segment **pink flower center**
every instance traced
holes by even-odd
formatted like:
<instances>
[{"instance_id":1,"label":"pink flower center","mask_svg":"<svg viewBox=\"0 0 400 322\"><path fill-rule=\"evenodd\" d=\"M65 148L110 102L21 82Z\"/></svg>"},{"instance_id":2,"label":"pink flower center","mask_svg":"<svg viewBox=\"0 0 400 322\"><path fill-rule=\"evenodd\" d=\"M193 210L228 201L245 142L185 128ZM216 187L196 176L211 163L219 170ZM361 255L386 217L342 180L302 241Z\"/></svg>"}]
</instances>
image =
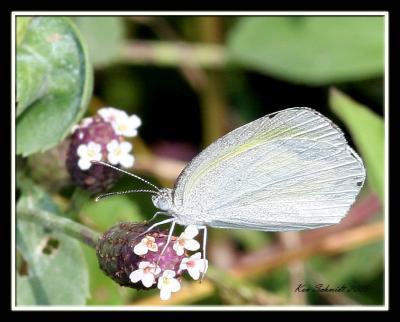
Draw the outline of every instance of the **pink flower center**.
<instances>
[{"instance_id":1,"label":"pink flower center","mask_svg":"<svg viewBox=\"0 0 400 322\"><path fill-rule=\"evenodd\" d=\"M191 260L187 262L187 266L190 267L194 267L195 266L195 262Z\"/></svg>"}]
</instances>

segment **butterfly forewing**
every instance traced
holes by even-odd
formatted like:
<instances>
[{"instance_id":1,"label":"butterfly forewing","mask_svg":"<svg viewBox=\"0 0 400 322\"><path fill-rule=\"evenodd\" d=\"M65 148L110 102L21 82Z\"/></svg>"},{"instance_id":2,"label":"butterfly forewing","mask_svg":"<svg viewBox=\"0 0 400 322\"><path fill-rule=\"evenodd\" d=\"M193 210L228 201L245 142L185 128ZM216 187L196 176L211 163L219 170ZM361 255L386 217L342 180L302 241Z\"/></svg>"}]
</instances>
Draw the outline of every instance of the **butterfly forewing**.
<instances>
[{"instance_id":1,"label":"butterfly forewing","mask_svg":"<svg viewBox=\"0 0 400 322\"><path fill-rule=\"evenodd\" d=\"M314 228L337 223L343 218L354 201L362 186L365 178L365 172L361 159L348 145L341 130L329 120L317 112L307 108L292 108L268 115L234 130L212 144L191 161L177 180L174 193L174 202L178 207L181 217L186 217L187 221L197 222L201 221L210 226L225 228L245 228L270 231Z\"/></svg>"}]
</instances>

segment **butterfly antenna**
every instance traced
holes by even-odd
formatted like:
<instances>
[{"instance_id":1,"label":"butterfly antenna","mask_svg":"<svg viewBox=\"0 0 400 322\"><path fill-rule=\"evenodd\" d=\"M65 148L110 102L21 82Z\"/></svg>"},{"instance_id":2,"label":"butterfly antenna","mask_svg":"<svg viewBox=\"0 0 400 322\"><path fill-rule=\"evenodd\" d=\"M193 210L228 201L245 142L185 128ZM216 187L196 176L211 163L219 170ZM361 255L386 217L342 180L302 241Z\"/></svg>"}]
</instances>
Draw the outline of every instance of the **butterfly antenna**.
<instances>
[{"instance_id":1,"label":"butterfly antenna","mask_svg":"<svg viewBox=\"0 0 400 322\"><path fill-rule=\"evenodd\" d=\"M144 179L139 176L121 169L107 163L102 161L91 160L90 162L94 164L100 164L106 166L115 170L123 173L136 178L149 185L156 189L158 191L160 191L160 189L156 186L148 181Z\"/></svg>"},{"instance_id":2,"label":"butterfly antenna","mask_svg":"<svg viewBox=\"0 0 400 322\"><path fill-rule=\"evenodd\" d=\"M143 192L155 194L159 194L158 193L157 191L149 190L143 190L139 189L141 190L131 190L116 192L107 193L99 195L95 198L95 200L96 202L102 199L115 195L119 195L131 193L138 192Z\"/></svg>"}]
</instances>

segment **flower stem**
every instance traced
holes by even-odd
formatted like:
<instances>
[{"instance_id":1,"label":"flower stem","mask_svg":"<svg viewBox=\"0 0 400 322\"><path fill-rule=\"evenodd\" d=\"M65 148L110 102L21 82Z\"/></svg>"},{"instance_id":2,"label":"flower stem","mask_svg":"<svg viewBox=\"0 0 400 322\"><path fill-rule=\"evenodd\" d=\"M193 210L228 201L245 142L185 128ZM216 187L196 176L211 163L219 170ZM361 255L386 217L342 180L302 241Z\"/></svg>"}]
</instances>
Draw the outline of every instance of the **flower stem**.
<instances>
[{"instance_id":1,"label":"flower stem","mask_svg":"<svg viewBox=\"0 0 400 322\"><path fill-rule=\"evenodd\" d=\"M74 220L78 218L79 213L80 209L82 209L83 206L91 197L90 193L84 190L79 187L76 187L73 193L70 201L69 206L66 212L66 216L71 219Z\"/></svg>"},{"instance_id":2,"label":"flower stem","mask_svg":"<svg viewBox=\"0 0 400 322\"><path fill-rule=\"evenodd\" d=\"M86 244L91 247L95 248L100 234L97 232L87 227L64 217L59 216L47 211L42 210L38 209L32 210L25 208L20 208L18 211L18 219L29 221L36 223L50 230L62 233L78 240Z\"/></svg>"},{"instance_id":3,"label":"flower stem","mask_svg":"<svg viewBox=\"0 0 400 322\"><path fill-rule=\"evenodd\" d=\"M224 49L221 45L213 44L191 44L179 41L180 42L160 41L137 41L128 43L121 49L121 61L128 63L140 65L151 64L159 66L179 67L184 66L219 69L225 67L228 60L227 55Z\"/></svg>"}]
</instances>

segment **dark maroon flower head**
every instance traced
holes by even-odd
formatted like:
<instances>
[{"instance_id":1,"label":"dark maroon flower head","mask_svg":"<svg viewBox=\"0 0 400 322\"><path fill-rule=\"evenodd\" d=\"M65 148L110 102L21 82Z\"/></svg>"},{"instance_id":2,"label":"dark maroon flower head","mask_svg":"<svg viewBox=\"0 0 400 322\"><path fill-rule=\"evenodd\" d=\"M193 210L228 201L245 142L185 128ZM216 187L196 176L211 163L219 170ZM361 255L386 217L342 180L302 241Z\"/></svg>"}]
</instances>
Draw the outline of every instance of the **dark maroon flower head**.
<instances>
[{"instance_id":1,"label":"dark maroon flower head","mask_svg":"<svg viewBox=\"0 0 400 322\"><path fill-rule=\"evenodd\" d=\"M100 267L106 275L107 275L120 285L137 289L151 289L157 286L157 277L162 275L164 271L171 270L176 273L175 278L180 278L182 274L180 270L180 264L186 253L178 256L173 248L173 242L170 242L162 255L161 254L163 248L167 240L167 232L163 232L159 230L155 229L150 232L143 234L150 226L142 223L122 222L112 227L101 236L97 244L96 251ZM140 282L132 282L131 277L132 272L137 271L140 267L140 262L146 262L159 267L154 271L159 273L154 275L154 281L150 286L146 287ZM146 254L138 255L135 252L135 247L143 242L144 239L148 241L148 245L150 249Z\"/></svg>"},{"instance_id":2,"label":"dark maroon flower head","mask_svg":"<svg viewBox=\"0 0 400 322\"><path fill-rule=\"evenodd\" d=\"M132 147L131 143L125 141L124 137L132 137L137 135L137 128L141 123L139 118L135 115L129 116L123 111L113 108L101 108L95 116L83 119L80 125L75 127L71 136L69 148L67 153L66 164L68 171L73 182L84 189L94 194L108 190L120 175L116 170L100 165L91 163L92 160L101 161L113 164L114 166L128 168L133 166L134 158L131 153Z\"/></svg>"},{"instance_id":3,"label":"dark maroon flower head","mask_svg":"<svg viewBox=\"0 0 400 322\"><path fill-rule=\"evenodd\" d=\"M66 165L72 180L75 184L92 193L96 193L103 192L109 189L114 182L119 178L120 174L119 172L104 166L94 164L90 164L90 168L82 167L85 169L80 168L79 161L81 158L78 154L78 147L83 146L88 147L90 143L93 147L96 143L100 149L97 154L101 156L100 160L105 161L107 160L107 145L110 141L115 140L120 141L120 137L116 135L111 124L105 121L99 116L92 117L92 121L87 127L80 127L75 130L71 137L71 141L67 155Z\"/></svg>"}]
</instances>

